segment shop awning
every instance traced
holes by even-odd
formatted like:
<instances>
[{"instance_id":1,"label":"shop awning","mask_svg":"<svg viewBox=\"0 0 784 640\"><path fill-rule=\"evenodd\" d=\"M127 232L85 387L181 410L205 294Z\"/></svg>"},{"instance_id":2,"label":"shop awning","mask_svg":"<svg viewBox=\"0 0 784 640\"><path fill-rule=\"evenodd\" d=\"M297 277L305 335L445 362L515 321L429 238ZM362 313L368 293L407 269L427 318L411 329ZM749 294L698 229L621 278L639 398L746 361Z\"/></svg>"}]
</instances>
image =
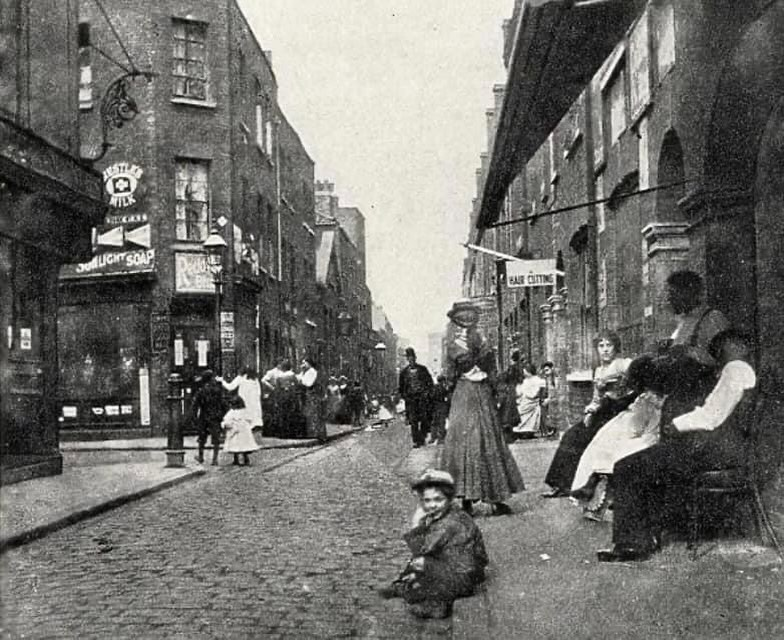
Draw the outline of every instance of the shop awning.
<instances>
[{"instance_id":1,"label":"shop awning","mask_svg":"<svg viewBox=\"0 0 784 640\"><path fill-rule=\"evenodd\" d=\"M645 0L525 0L516 27L505 93L476 225L480 230L496 220L509 185L522 167L542 144L586 86L645 5Z\"/></svg>"}]
</instances>

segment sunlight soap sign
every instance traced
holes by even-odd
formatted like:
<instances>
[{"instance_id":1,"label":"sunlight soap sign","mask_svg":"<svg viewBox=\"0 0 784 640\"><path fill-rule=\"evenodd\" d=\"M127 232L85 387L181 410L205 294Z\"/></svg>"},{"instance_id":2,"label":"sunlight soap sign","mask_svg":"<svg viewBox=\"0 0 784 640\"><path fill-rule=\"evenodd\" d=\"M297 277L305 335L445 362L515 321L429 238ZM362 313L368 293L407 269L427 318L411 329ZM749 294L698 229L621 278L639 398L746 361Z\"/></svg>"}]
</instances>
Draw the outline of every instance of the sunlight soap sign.
<instances>
[{"instance_id":1,"label":"sunlight soap sign","mask_svg":"<svg viewBox=\"0 0 784 640\"><path fill-rule=\"evenodd\" d=\"M507 278L507 283L509 287L516 288L525 287L556 286L556 277L559 273L556 267L556 263L555 259L546 259L544 260L510 261L506 263Z\"/></svg>"}]
</instances>

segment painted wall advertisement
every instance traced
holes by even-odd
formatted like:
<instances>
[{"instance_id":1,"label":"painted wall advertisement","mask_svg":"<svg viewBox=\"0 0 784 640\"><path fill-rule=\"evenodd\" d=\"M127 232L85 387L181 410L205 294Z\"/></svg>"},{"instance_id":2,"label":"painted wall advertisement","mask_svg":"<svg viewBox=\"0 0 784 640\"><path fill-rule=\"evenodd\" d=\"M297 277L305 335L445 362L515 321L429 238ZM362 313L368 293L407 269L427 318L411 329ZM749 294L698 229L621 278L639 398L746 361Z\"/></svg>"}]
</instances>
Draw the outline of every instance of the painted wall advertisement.
<instances>
[{"instance_id":1,"label":"painted wall advertisement","mask_svg":"<svg viewBox=\"0 0 784 640\"><path fill-rule=\"evenodd\" d=\"M175 284L177 292L202 293L214 293L215 287L212 275L207 266L207 255L202 253L175 252Z\"/></svg>"}]
</instances>

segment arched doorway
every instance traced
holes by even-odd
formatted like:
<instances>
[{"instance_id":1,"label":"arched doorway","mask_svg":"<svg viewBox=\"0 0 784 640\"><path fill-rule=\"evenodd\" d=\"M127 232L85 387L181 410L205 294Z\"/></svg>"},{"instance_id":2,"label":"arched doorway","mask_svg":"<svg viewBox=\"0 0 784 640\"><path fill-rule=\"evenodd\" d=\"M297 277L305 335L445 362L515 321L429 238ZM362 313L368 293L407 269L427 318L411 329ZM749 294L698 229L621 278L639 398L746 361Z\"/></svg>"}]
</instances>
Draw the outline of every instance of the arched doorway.
<instances>
[{"instance_id":1,"label":"arched doorway","mask_svg":"<svg viewBox=\"0 0 784 640\"><path fill-rule=\"evenodd\" d=\"M784 270L780 248L784 236L780 220L784 195L783 161L781 139L784 120L780 101L784 100L784 2L770 3L746 30L726 63L718 86L710 125L707 131L705 163L705 254L708 301L725 312L734 325L753 332L758 338L760 347L759 360L784 359L784 331L781 327L784 299L778 290Z\"/></svg>"},{"instance_id":2,"label":"arched doorway","mask_svg":"<svg viewBox=\"0 0 784 640\"><path fill-rule=\"evenodd\" d=\"M670 129L664 136L658 159L657 178L659 185L678 185L660 190L656 192L655 218L657 222L683 222L684 217L678 205L679 201L685 196L685 175L683 151L679 137L674 130Z\"/></svg>"}]
</instances>

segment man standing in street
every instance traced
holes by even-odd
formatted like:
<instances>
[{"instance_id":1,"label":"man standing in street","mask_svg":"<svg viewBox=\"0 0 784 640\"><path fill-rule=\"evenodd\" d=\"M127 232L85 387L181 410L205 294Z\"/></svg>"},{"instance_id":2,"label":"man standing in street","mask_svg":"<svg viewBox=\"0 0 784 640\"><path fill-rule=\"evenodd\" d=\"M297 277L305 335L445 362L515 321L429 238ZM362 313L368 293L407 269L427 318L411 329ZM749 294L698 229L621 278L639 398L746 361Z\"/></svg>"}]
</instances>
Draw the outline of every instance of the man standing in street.
<instances>
[{"instance_id":1,"label":"man standing in street","mask_svg":"<svg viewBox=\"0 0 784 640\"><path fill-rule=\"evenodd\" d=\"M431 411L431 400L433 385L433 380L430 373L426 367L416 362L416 354L413 348L407 347L405 353L408 365L401 370L399 377L399 394L404 399L407 417L411 430L411 434L414 447L419 447L425 444L426 437L430 427Z\"/></svg>"}]
</instances>

